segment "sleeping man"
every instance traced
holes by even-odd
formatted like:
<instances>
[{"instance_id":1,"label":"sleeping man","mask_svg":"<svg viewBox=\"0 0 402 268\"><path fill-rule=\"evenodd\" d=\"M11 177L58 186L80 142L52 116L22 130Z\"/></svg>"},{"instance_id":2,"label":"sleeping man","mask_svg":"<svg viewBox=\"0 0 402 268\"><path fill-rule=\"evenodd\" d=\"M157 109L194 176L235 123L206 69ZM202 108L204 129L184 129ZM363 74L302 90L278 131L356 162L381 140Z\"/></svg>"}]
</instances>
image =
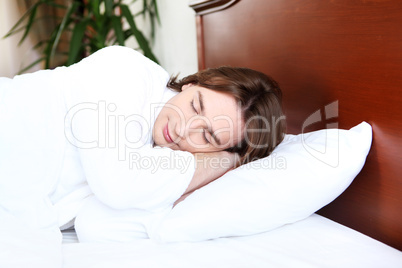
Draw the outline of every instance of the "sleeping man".
<instances>
[{"instance_id":1,"label":"sleeping man","mask_svg":"<svg viewBox=\"0 0 402 268\"><path fill-rule=\"evenodd\" d=\"M138 238L152 237L152 233L158 228L158 221L171 210L174 205L182 201L191 193L221 176L229 170L246 163L269 155L284 137L284 122L281 107L281 92L276 82L260 72L244 68L223 67L205 70L181 79L172 78L159 66L132 49L116 46L103 49L74 65L18 76L13 79L0 78L0 202L2 215L9 214L33 228L68 228L75 225L80 241L127 241Z\"/></svg>"}]
</instances>

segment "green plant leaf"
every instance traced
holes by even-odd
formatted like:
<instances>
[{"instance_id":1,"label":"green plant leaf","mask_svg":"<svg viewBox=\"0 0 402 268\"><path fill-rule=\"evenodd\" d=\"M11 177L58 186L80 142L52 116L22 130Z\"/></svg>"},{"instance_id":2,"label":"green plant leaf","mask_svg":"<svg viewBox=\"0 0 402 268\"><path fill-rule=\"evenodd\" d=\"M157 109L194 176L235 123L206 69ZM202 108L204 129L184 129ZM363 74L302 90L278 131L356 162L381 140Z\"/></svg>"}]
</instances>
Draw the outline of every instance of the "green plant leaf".
<instances>
[{"instance_id":1,"label":"green plant leaf","mask_svg":"<svg viewBox=\"0 0 402 268\"><path fill-rule=\"evenodd\" d=\"M54 0L43 0L39 1L42 2L47 5L50 6L57 7L55 8L67 9L68 7L68 6L63 4L55 3Z\"/></svg>"},{"instance_id":2,"label":"green plant leaf","mask_svg":"<svg viewBox=\"0 0 402 268\"><path fill-rule=\"evenodd\" d=\"M113 16L112 15L111 20L113 26L117 41L119 45L124 46L125 42L124 34L123 31L123 27L121 21L121 17L117 16Z\"/></svg>"},{"instance_id":3,"label":"green plant leaf","mask_svg":"<svg viewBox=\"0 0 402 268\"><path fill-rule=\"evenodd\" d=\"M138 43L145 56L158 63L157 59L150 48L148 42L144 36L141 31L139 31L134 20L134 18L131 13L127 5L121 3L120 7L122 12L122 14L126 19L129 25L130 25L131 31Z\"/></svg>"},{"instance_id":4,"label":"green plant leaf","mask_svg":"<svg viewBox=\"0 0 402 268\"><path fill-rule=\"evenodd\" d=\"M19 45L21 45L24 40L25 40L28 35L29 32L33 24L37 11L38 4L37 6L36 4L35 8L33 8L29 17L28 22L25 29L24 33L18 44Z\"/></svg>"},{"instance_id":5,"label":"green plant leaf","mask_svg":"<svg viewBox=\"0 0 402 268\"><path fill-rule=\"evenodd\" d=\"M141 13L144 17L145 19L145 13L148 8L147 0L144 0L143 3L143 5Z\"/></svg>"},{"instance_id":6,"label":"green plant leaf","mask_svg":"<svg viewBox=\"0 0 402 268\"><path fill-rule=\"evenodd\" d=\"M111 16L113 13L113 0L104 0L105 4L105 7L106 15Z\"/></svg>"},{"instance_id":7,"label":"green plant leaf","mask_svg":"<svg viewBox=\"0 0 402 268\"><path fill-rule=\"evenodd\" d=\"M41 2L37 2L28 9L22 16L14 25L7 33L7 34L2 37L5 38L6 38L16 33L16 31L15 31L25 20L28 16L31 16L31 13L35 10L36 10L39 5L43 3ZM25 29L28 26L24 26ZM18 31L20 31L19 29Z\"/></svg>"},{"instance_id":8,"label":"green plant leaf","mask_svg":"<svg viewBox=\"0 0 402 268\"><path fill-rule=\"evenodd\" d=\"M22 37L20 43L24 42L38 20L41 20L48 16L55 19L57 23L51 31L50 35L39 41L33 48L38 50L43 57L23 69L24 71L43 61L45 62L45 68L54 68L50 64L58 54L66 55L68 59L65 65L69 65L81 59L85 55L81 52L91 53L110 44L115 44L124 45L126 40L132 36L136 39L140 50L149 58L157 62L157 60L150 47L149 41L144 35L142 31L137 28L134 17L138 15L149 16L151 24L151 36L153 36L156 18L160 24L159 18L157 0L141 0L143 5L143 10L133 15L127 4L122 4L129 2L134 3L140 0L66 0L62 1L48 0L31 0L32 4L28 9L6 34L3 38L6 38L12 35L23 31ZM57 13L53 13L40 17L39 9L43 5L54 8L64 9L62 17ZM57 50L63 41L63 37L66 32L70 34L69 50L62 52ZM129 25L128 29L124 28L125 23ZM102 5L104 5L104 9L101 9Z\"/></svg>"},{"instance_id":9,"label":"green plant leaf","mask_svg":"<svg viewBox=\"0 0 402 268\"><path fill-rule=\"evenodd\" d=\"M154 13L156 17L159 24L161 23L160 20L159 13L158 9L157 0L150 0L152 1L152 5L154 9Z\"/></svg>"},{"instance_id":10,"label":"green plant leaf","mask_svg":"<svg viewBox=\"0 0 402 268\"><path fill-rule=\"evenodd\" d=\"M73 30L71 39L70 44L70 48L68 58L66 65L68 66L76 62L77 62L79 53L85 48L85 45L82 43L88 21L84 20L76 24Z\"/></svg>"},{"instance_id":11,"label":"green plant leaf","mask_svg":"<svg viewBox=\"0 0 402 268\"><path fill-rule=\"evenodd\" d=\"M69 23L71 20L71 15L77 8L79 4L80 3L74 2L68 7L67 11L61 22L59 27L56 33L56 35L53 42L51 46L51 49L49 57L51 59L53 59L61 36L66 27Z\"/></svg>"},{"instance_id":12,"label":"green plant leaf","mask_svg":"<svg viewBox=\"0 0 402 268\"><path fill-rule=\"evenodd\" d=\"M46 45L44 49L43 50L42 54L44 54L46 58L45 63L45 68L48 69L50 68L50 63L51 59L50 56L52 48L52 46L54 42L58 28L60 27L60 24L56 26L56 27L51 34L48 40L45 41Z\"/></svg>"},{"instance_id":13,"label":"green plant leaf","mask_svg":"<svg viewBox=\"0 0 402 268\"><path fill-rule=\"evenodd\" d=\"M88 2L90 3L88 4L91 4L91 8L93 13L95 17L95 19L98 19L100 15L100 0L92 0Z\"/></svg>"},{"instance_id":14,"label":"green plant leaf","mask_svg":"<svg viewBox=\"0 0 402 268\"><path fill-rule=\"evenodd\" d=\"M46 58L47 57L42 57L38 59L33 62L19 71L18 74L21 74L28 70L39 63L45 60Z\"/></svg>"}]
</instances>

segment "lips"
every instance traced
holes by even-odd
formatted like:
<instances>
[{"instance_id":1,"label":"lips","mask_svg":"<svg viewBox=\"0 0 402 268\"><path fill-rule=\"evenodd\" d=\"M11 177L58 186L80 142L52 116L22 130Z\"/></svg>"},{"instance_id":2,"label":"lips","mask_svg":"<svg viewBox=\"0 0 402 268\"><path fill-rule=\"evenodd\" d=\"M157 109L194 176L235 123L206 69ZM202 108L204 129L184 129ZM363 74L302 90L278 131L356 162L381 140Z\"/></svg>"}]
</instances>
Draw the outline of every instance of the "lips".
<instances>
[{"instance_id":1,"label":"lips","mask_svg":"<svg viewBox=\"0 0 402 268\"><path fill-rule=\"evenodd\" d=\"M169 134L168 124L167 123L163 130L163 133L165 140L169 142L169 143L173 143L173 141Z\"/></svg>"}]
</instances>

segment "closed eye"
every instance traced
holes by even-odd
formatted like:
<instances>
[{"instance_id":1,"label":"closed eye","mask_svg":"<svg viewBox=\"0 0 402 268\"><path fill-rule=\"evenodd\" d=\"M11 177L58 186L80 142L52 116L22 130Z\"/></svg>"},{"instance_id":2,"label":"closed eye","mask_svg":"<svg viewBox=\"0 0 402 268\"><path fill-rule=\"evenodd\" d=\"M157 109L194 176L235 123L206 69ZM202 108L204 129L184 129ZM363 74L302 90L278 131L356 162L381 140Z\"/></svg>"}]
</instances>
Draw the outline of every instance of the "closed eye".
<instances>
[{"instance_id":1,"label":"closed eye","mask_svg":"<svg viewBox=\"0 0 402 268\"><path fill-rule=\"evenodd\" d=\"M195 103L194 98L190 103L192 108L197 115L201 114L199 113L203 114L204 110L204 106L203 97L201 93L202 92L197 91L197 96L196 100L198 100L198 106L199 104L200 113L195 106ZM203 140L204 138L205 142L210 143L206 136L207 131L211 136L214 141L219 145L221 145L221 141L212 133L214 133L212 129L211 130L203 129Z\"/></svg>"},{"instance_id":2,"label":"closed eye","mask_svg":"<svg viewBox=\"0 0 402 268\"><path fill-rule=\"evenodd\" d=\"M208 142L209 144L209 141L206 136L206 131L207 130L203 129L203 138L207 144Z\"/></svg>"},{"instance_id":3,"label":"closed eye","mask_svg":"<svg viewBox=\"0 0 402 268\"><path fill-rule=\"evenodd\" d=\"M209 141L206 136L206 131L204 128L202 131L202 136L205 142L208 143L209 143ZM199 114L196 108L195 109L194 101L193 99L190 103L191 107L197 115Z\"/></svg>"},{"instance_id":4,"label":"closed eye","mask_svg":"<svg viewBox=\"0 0 402 268\"><path fill-rule=\"evenodd\" d=\"M190 103L192 108L194 111L194 112L198 114L198 113L194 105L194 101L193 99Z\"/></svg>"}]
</instances>

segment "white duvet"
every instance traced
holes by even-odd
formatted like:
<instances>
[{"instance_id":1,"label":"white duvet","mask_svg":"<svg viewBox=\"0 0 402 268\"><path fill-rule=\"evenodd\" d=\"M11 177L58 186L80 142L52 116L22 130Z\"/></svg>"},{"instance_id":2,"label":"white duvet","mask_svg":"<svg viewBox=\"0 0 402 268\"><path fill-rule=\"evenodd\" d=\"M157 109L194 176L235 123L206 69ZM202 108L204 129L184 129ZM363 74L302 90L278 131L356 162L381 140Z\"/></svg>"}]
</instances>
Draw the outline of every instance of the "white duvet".
<instances>
[{"instance_id":1,"label":"white duvet","mask_svg":"<svg viewBox=\"0 0 402 268\"><path fill-rule=\"evenodd\" d=\"M173 202L179 198L187 187L194 171L194 159L190 153L161 148L153 148L151 136L152 125L161 107L174 93L165 88L168 75L162 68L132 49L117 46L103 49L75 65L8 78L0 78L0 234L2 247L0 261L12 263L19 260L7 259L8 252L23 250L25 234L39 234L43 248L49 247L52 252L60 252L61 237L59 227L71 227L72 221L89 196L94 195L104 204L115 209L132 209L160 215L171 209ZM181 158L184 164L180 167L165 166L158 168L160 162L173 158ZM14 265L4 266L0 263L0 267L15 267ZM42 255L34 253L39 260Z\"/></svg>"}]
</instances>

